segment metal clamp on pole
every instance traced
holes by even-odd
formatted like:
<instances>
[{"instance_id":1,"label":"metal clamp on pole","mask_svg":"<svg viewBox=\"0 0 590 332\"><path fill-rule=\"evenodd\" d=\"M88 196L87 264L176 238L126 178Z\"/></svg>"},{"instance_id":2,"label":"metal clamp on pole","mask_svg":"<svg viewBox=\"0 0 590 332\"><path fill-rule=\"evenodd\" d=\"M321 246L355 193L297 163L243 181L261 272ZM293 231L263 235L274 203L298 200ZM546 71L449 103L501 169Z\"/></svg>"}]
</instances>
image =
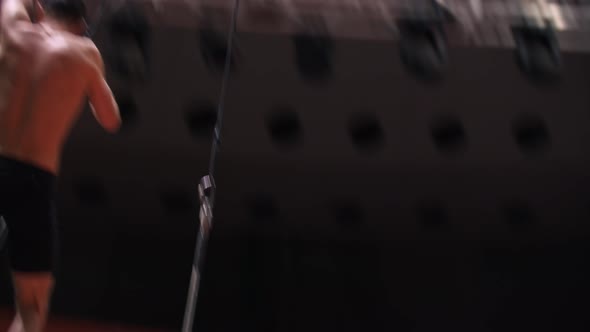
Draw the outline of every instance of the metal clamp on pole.
<instances>
[{"instance_id":1,"label":"metal clamp on pole","mask_svg":"<svg viewBox=\"0 0 590 332\"><path fill-rule=\"evenodd\" d=\"M206 248L212 226L213 217L212 206L210 198L214 190L214 185L212 177L208 175L201 179L198 189L200 203L199 218L200 226L195 249L194 259L192 267L191 276L182 332L191 332L193 327L194 317L200 284Z\"/></svg>"}]
</instances>

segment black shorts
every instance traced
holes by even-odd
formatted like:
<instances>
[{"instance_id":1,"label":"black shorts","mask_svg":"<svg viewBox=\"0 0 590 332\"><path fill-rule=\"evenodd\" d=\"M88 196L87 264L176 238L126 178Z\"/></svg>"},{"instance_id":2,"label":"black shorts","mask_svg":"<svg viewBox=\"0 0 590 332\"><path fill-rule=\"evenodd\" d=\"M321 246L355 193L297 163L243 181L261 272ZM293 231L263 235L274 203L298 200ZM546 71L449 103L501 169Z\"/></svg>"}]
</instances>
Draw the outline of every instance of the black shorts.
<instances>
[{"instance_id":1,"label":"black shorts","mask_svg":"<svg viewBox=\"0 0 590 332\"><path fill-rule=\"evenodd\" d=\"M8 254L11 270L19 272L54 272L57 240L55 194L56 196L56 176L50 173L25 163L8 158L0 156L0 215L4 220L8 229L8 236L5 244Z\"/></svg>"}]
</instances>

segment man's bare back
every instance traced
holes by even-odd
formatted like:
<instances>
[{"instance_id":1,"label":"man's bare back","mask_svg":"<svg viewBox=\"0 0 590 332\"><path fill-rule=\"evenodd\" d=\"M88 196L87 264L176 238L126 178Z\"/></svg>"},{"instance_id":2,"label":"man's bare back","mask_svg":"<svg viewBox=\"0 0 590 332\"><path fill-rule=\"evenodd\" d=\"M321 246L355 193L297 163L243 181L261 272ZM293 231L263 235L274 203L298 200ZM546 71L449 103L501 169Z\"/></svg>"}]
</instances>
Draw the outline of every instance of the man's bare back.
<instances>
[{"instance_id":1,"label":"man's bare back","mask_svg":"<svg viewBox=\"0 0 590 332\"><path fill-rule=\"evenodd\" d=\"M72 127L79 116L87 96L93 104L98 119L108 131L116 131L120 122L112 94L104 81L103 74L104 70L100 54L93 42L85 38L53 28L50 24L22 24L20 27L2 31L2 39L0 45L0 155L11 157L37 166L55 174L59 172L62 147ZM111 106L95 105L103 103Z\"/></svg>"},{"instance_id":2,"label":"man's bare back","mask_svg":"<svg viewBox=\"0 0 590 332\"><path fill-rule=\"evenodd\" d=\"M8 231L8 248L10 268L12 273L17 313L9 332L41 332L47 319L54 280L54 269L57 257L57 219L55 201L57 176L59 172L62 148L88 97L92 109L98 121L107 131L114 132L119 128L121 121L117 105L104 76L104 67L100 53L90 39L83 38L86 28L86 9L83 0L44 0L46 11L37 0L0 0L1 7L0 14L0 217L4 218ZM32 15L41 23L32 24Z\"/></svg>"}]
</instances>

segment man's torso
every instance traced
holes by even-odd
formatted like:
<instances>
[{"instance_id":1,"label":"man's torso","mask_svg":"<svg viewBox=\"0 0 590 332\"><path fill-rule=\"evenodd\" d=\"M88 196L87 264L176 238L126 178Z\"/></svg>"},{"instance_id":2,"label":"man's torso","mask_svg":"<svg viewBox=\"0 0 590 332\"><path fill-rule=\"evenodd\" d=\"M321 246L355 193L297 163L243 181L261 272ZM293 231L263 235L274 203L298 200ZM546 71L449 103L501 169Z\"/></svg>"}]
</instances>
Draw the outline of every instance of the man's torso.
<instances>
[{"instance_id":1,"label":"man's torso","mask_svg":"<svg viewBox=\"0 0 590 332\"><path fill-rule=\"evenodd\" d=\"M87 80L87 61L86 57L88 46L81 38L38 25L31 25L17 31L1 32L0 51L0 154L28 163L53 173L59 172L62 147L74 123L77 119L85 99Z\"/></svg>"}]
</instances>

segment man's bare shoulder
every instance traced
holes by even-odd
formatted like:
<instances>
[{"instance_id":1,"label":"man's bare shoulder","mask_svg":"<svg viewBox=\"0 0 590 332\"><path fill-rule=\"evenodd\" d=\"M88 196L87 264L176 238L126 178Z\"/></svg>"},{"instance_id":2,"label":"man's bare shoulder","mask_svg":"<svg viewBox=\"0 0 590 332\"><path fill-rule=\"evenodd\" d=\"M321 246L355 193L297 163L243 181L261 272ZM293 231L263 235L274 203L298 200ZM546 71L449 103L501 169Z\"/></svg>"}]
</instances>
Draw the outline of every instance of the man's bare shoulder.
<instances>
[{"instance_id":1,"label":"man's bare shoulder","mask_svg":"<svg viewBox=\"0 0 590 332\"><path fill-rule=\"evenodd\" d=\"M69 41L70 52L78 56L80 60L90 65L95 65L101 61L101 56L100 52L97 47L91 39L78 37L72 36Z\"/></svg>"},{"instance_id":2,"label":"man's bare shoulder","mask_svg":"<svg viewBox=\"0 0 590 332\"><path fill-rule=\"evenodd\" d=\"M76 36L68 36L68 43L71 48L84 54L90 54L95 52L99 52L96 46L93 41L87 38L84 38Z\"/></svg>"}]
</instances>

